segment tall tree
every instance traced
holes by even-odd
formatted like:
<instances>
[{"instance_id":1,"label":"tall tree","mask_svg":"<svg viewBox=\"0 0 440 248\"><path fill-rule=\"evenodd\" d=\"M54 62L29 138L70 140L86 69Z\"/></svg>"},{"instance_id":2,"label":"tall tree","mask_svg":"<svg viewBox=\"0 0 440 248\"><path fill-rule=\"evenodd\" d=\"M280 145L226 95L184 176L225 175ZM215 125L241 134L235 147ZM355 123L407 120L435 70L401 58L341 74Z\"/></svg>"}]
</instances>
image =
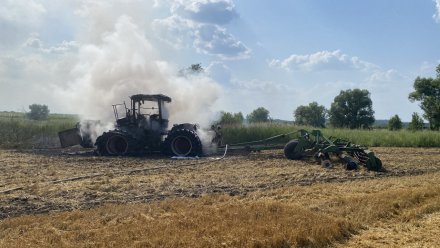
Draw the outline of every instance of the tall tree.
<instances>
[{"instance_id":1,"label":"tall tree","mask_svg":"<svg viewBox=\"0 0 440 248\"><path fill-rule=\"evenodd\" d=\"M251 113L247 115L246 119L247 119L249 123L266 122L268 122L270 119L269 115L269 111L263 107L259 107L251 112Z\"/></svg>"},{"instance_id":2,"label":"tall tree","mask_svg":"<svg viewBox=\"0 0 440 248\"><path fill-rule=\"evenodd\" d=\"M34 120L45 120L48 118L49 114L49 109L47 105L35 104L31 104L33 105L29 105L30 112L27 113L27 117Z\"/></svg>"},{"instance_id":3,"label":"tall tree","mask_svg":"<svg viewBox=\"0 0 440 248\"><path fill-rule=\"evenodd\" d=\"M315 127L325 127L325 123L326 119L327 111L324 106L320 105L319 106L317 102L313 102L308 105L309 106L304 106L302 105L296 108L295 112L294 110L294 115L295 123L299 125L307 125Z\"/></svg>"},{"instance_id":4,"label":"tall tree","mask_svg":"<svg viewBox=\"0 0 440 248\"><path fill-rule=\"evenodd\" d=\"M418 130L422 130L424 127L424 122L423 118L418 115L418 113L414 112L412 115L412 119L408 126L408 129L414 131Z\"/></svg>"},{"instance_id":5,"label":"tall tree","mask_svg":"<svg viewBox=\"0 0 440 248\"><path fill-rule=\"evenodd\" d=\"M218 124L225 125L238 125L243 123L244 119L243 115L241 112L235 113L225 112L221 112L221 116L219 122L218 120Z\"/></svg>"},{"instance_id":6,"label":"tall tree","mask_svg":"<svg viewBox=\"0 0 440 248\"><path fill-rule=\"evenodd\" d=\"M424 78L418 77L416 78L413 86L415 91L409 94L409 100L412 102L416 101L420 101L420 106L424 113L423 117L429 121L430 128L433 130L440 130L440 63L436 69L437 74L436 78Z\"/></svg>"},{"instance_id":7,"label":"tall tree","mask_svg":"<svg viewBox=\"0 0 440 248\"><path fill-rule=\"evenodd\" d=\"M388 129L394 131L394 130L398 130L402 129L403 125L403 124L399 116L397 114L390 118L390 119L388 123Z\"/></svg>"},{"instance_id":8,"label":"tall tree","mask_svg":"<svg viewBox=\"0 0 440 248\"><path fill-rule=\"evenodd\" d=\"M345 91L341 91L339 95L335 97L334 101L331 105L329 113L330 119L330 124L335 127L347 127L352 129L357 128L368 128L373 124L375 120L374 116L374 112L372 108L372 101L370 98L370 94L368 90L354 89L352 90L350 89Z\"/></svg>"},{"instance_id":9,"label":"tall tree","mask_svg":"<svg viewBox=\"0 0 440 248\"><path fill-rule=\"evenodd\" d=\"M190 64L192 65L188 68L186 69L189 71L195 73L199 73L204 71L203 66L202 68L201 63L197 63L199 64Z\"/></svg>"},{"instance_id":10,"label":"tall tree","mask_svg":"<svg viewBox=\"0 0 440 248\"><path fill-rule=\"evenodd\" d=\"M196 63L198 64L191 64L189 67L179 70L179 76L185 76L196 75L200 74L204 72L204 68L202 67L201 63Z\"/></svg>"}]
</instances>

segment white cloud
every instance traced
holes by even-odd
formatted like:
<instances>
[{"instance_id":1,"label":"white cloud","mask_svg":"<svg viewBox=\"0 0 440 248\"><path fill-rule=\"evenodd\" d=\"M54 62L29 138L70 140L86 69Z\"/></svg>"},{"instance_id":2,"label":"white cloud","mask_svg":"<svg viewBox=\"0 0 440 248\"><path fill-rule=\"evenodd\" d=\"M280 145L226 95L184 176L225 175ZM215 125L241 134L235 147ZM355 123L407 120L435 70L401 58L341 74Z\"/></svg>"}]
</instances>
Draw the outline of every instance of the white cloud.
<instances>
[{"instance_id":1,"label":"white cloud","mask_svg":"<svg viewBox=\"0 0 440 248\"><path fill-rule=\"evenodd\" d=\"M240 89L256 91L263 92L267 94L273 92L280 93L284 90L288 89L289 88L285 85L276 83L272 81L267 81L259 79L253 79L248 81L244 80L239 80L235 79L231 81L233 85Z\"/></svg>"},{"instance_id":2,"label":"white cloud","mask_svg":"<svg viewBox=\"0 0 440 248\"><path fill-rule=\"evenodd\" d=\"M177 15L172 15L168 17L163 19L157 19L152 22L152 27L154 32L158 35L160 39L164 41L169 45L177 49L184 47L189 47L189 44L192 44L194 35L194 30L196 30L195 23L190 20L181 17Z\"/></svg>"},{"instance_id":3,"label":"white cloud","mask_svg":"<svg viewBox=\"0 0 440 248\"><path fill-rule=\"evenodd\" d=\"M77 8L75 9L74 13L82 17L87 17L96 14L100 14L100 10L111 11L111 4L107 2L101 1L96 1L78 0L73 3L77 4Z\"/></svg>"},{"instance_id":4,"label":"white cloud","mask_svg":"<svg viewBox=\"0 0 440 248\"><path fill-rule=\"evenodd\" d=\"M32 34L31 37L30 37L25 41L24 46L33 48L38 49L42 48L43 46L42 41L39 39L38 34Z\"/></svg>"},{"instance_id":5,"label":"white cloud","mask_svg":"<svg viewBox=\"0 0 440 248\"><path fill-rule=\"evenodd\" d=\"M171 2L170 10L172 15L166 18L154 20L152 25L154 31L158 33L160 38L176 48L187 47L189 43L195 48L198 53L216 56L222 59L241 59L248 58L251 52L249 48L239 40L227 31L224 25L239 17L232 1L226 0L176 0Z\"/></svg>"},{"instance_id":6,"label":"white cloud","mask_svg":"<svg viewBox=\"0 0 440 248\"><path fill-rule=\"evenodd\" d=\"M21 44L27 37L31 33L33 29L39 27L43 22L44 16L47 10L41 3L33 0L7 0L1 1L0 8L0 49L4 49L7 51L17 48L17 44Z\"/></svg>"},{"instance_id":7,"label":"white cloud","mask_svg":"<svg viewBox=\"0 0 440 248\"><path fill-rule=\"evenodd\" d=\"M440 0L432 0L435 2L436 6L436 12L433 16L434 20L439 23L440 23Z\"/></svg>"},{"instance_id":8,"label":"white cloud","mask_svg":"<svg viewBox=\"0 0 440 248\"><path fill-rule=\"evenodd\" d=\"M175 1L172 7L172 11L184 17L198 22L205 23L210 23L214 24L223 25L228 23L239 16L235 9L235 6L232 1L228 0L188 0L186 1Z\"/></svg>"},{"instance_id":9,"label":"white cloud","mask_svg":"<svg viewBox=\"0 0 440 248\"><path fill-rule=\"evenodd\" d=\"M345 54L338 50L334 51L323 51L307 55L298 55L294 54L284 59L275 59L269 62L270 66L282 69L288 71L294 71L294 77L298 83L295 87L301 87L303 94L308 96L307 102L311 100L310 97L316 92L320 91L319 101L328 105L341 89L357 88L368 89L375 98L375 102L379 108L383 112L378 112L378 116L385 119L384 115L389 109L388 105L395 106L395 99L388 96L390 95L389 88L394 89L392 94L403 96L405 100L409 92L405 91L411 83L412 78L394 69L385 69L373 63L362 60L358 57ZM308 92L304 90L304 85L314 90ZM323 92L319 90L327 89Z\"/></svg>"},{"instance_id":10,"label":"white cloud","mask_svg":"<svg viewBox=\"0 0 440 248\"><path fill-rule=\"evenodd\" d=\"M64 40L59 44L55 46L52 46L48 48L42 48L42 51L48 53L65 53L78 48L78 43L75 41L66 41Z\"/></svg>"},{"instance_id":11,"label":"white cloud","mask_svg":"<svg viewBox=\"0 0 440 248\"><path fill-rule=\"evenodd\" d=\"M293 54L285 59L274 59L268 63L272 67L278 67L287 70L316 71L335 70L368 70L378 68L378 66L368 62L361 60L356 56L351 57L342 53L339 49L334 51L322 51L311 54L301 55Z\"/></svg>"},{"instance_id":12,"label":"white cloud","mask_svg":"<svg viewBox=\"0 0 440 248\"><path fill-rule=\"evenodd\" d=\"M367 82L397 82L405 80L407 80L407 78L402 75L395 70L393 69L382 71L384 70L377 70L373 71L370 77L368 77Z\"/></svg>"},{"instance_id":13,"label":"white cloud","mask_svg":"<svg viewBox=\"0 0 440 248\"><path fill-rule=\"evenodd\" d=\"M208 24L200 24L194 32L194 46L198 52L203 53L210 55L216 55L223 59L241 59L248 58L250 54L250 50L240 41L226 31L227 30L216 25Z\"/></svg>"},{"instance_id":14,"label":"white cloud","mask_svg":"<svg viewBox=\"0 0 440 248\"><path fill-rule=\"evenodd\" d=\"M45 7L40 3L36 1L32 0L7 0L2 2L0 6L0 22L7 22L23 24L28 25L33 25L39 22L41 18L46 12Z\"/></svg>"},{"instance_id":15,"label":"white cloud","mask_svg":"<svg viewBox=\"0 0 440 248\"><path fill-rule=\"evenodd\" d=\"M63 41L59 44L55 45L56 46L45 47L44 42L40 40L39 35L35 33L34 33L25 41L24 46L36 49L39 51L46 53L52 54L53 53L60 54L72 51L73 50L78 48L78 42L74 41Z\"/></svg>"}]
</instances>

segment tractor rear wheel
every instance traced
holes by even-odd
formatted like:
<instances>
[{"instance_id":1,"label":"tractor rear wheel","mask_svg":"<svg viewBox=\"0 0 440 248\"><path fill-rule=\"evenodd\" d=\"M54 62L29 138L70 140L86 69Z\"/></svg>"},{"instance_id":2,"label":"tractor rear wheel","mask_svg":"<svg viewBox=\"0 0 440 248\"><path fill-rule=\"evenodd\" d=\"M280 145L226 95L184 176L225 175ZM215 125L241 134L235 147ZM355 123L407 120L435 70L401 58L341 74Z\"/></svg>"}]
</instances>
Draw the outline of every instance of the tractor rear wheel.
<instances>
[{"instance_id":1,"label":"tractor rear wheel","mask_svg":"<svg viewBox=\"0 0 440 248\"><path fill-rule=\"evenodd\" d=\"M202 156L202 145L200 139L195 131L190 130L186 129L180 129L175 131L171 132L165 140L163 146L163 152L167 155L171 155L184 157L189 156L189 157L194 156Z\"/></svg>"},{"instance_id":2,"label":"tractor rear wheel","mask_svg":"<svg viewBox=\"0 0 440 248\"><path fill-rule=\"evenodd\" d=\"M291 140L285 145L284 149L284 153L286 157L287 158L291 160L296 160L301 159L302 155L303 155L302 152L295 151L296 148L299 143L298 140Z\"/></svg>"}]
</instances>

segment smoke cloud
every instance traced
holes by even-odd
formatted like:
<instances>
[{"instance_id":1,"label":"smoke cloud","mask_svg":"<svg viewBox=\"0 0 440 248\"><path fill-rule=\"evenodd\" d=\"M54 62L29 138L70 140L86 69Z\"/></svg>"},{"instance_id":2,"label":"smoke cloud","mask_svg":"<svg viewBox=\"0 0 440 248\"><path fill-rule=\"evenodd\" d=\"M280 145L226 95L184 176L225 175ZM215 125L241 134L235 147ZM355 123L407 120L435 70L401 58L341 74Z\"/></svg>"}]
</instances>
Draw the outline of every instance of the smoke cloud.
<instances>
[{"instance_id":1,"label":"smoke cloud","mask_svg":"<svg viewBox=\"0 0 440 248\"><path fill-rule=\"evenodd\" d=\"M72 71L74 80L69 84L68 88L61 91L61 95L72 112L79 113L85 119L98 119L104 122L115 122L111 105L125 101L129 104L129 96L135 94L165 94L172 98L172 102L168 106L170 124L187 122L205 125L209 124L211 113L210 108L221 93L221 89L217 83L203 73L183 75L174 65L160 59L160 54L146 37L142 28L137 25L132 17L125 15L121 15L116 20L113 28L109 32L108 27L102 31L100 40L92 43L79 44L77 62Z\"/></svg>"}]
</instances>

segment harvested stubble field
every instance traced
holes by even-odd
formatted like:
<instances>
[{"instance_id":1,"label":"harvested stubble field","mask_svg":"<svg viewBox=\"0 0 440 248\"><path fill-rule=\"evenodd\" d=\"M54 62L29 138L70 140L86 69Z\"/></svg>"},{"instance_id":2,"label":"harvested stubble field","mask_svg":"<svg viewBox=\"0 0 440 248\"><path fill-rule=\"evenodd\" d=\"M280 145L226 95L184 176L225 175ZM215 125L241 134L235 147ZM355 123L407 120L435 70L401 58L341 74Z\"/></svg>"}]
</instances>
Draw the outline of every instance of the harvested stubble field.
<instances>
[{"instance_id":1,"label":"harvested stubble field","mask_svg":"<svg viewBox=\"0 0 440 248\"><path fill-rule=\"evenodd\" d=\"M195 160L172 160L159 157L127 158L93 156L89 153L78 155L61 154L59 150L47 151L0 151L0 247L107 247L287 247L291 246L308 247L336 246L347 247L438 247L440 231L440 150L435 148L372 148L387 167L385 172L370 172L363 169L356 171L346 171L337 162L333 169L325 169L311 160L301 161L290 161L285 159L281 150L232 156L217 161L206 158Z\"/></svg>"}]
</instances>

